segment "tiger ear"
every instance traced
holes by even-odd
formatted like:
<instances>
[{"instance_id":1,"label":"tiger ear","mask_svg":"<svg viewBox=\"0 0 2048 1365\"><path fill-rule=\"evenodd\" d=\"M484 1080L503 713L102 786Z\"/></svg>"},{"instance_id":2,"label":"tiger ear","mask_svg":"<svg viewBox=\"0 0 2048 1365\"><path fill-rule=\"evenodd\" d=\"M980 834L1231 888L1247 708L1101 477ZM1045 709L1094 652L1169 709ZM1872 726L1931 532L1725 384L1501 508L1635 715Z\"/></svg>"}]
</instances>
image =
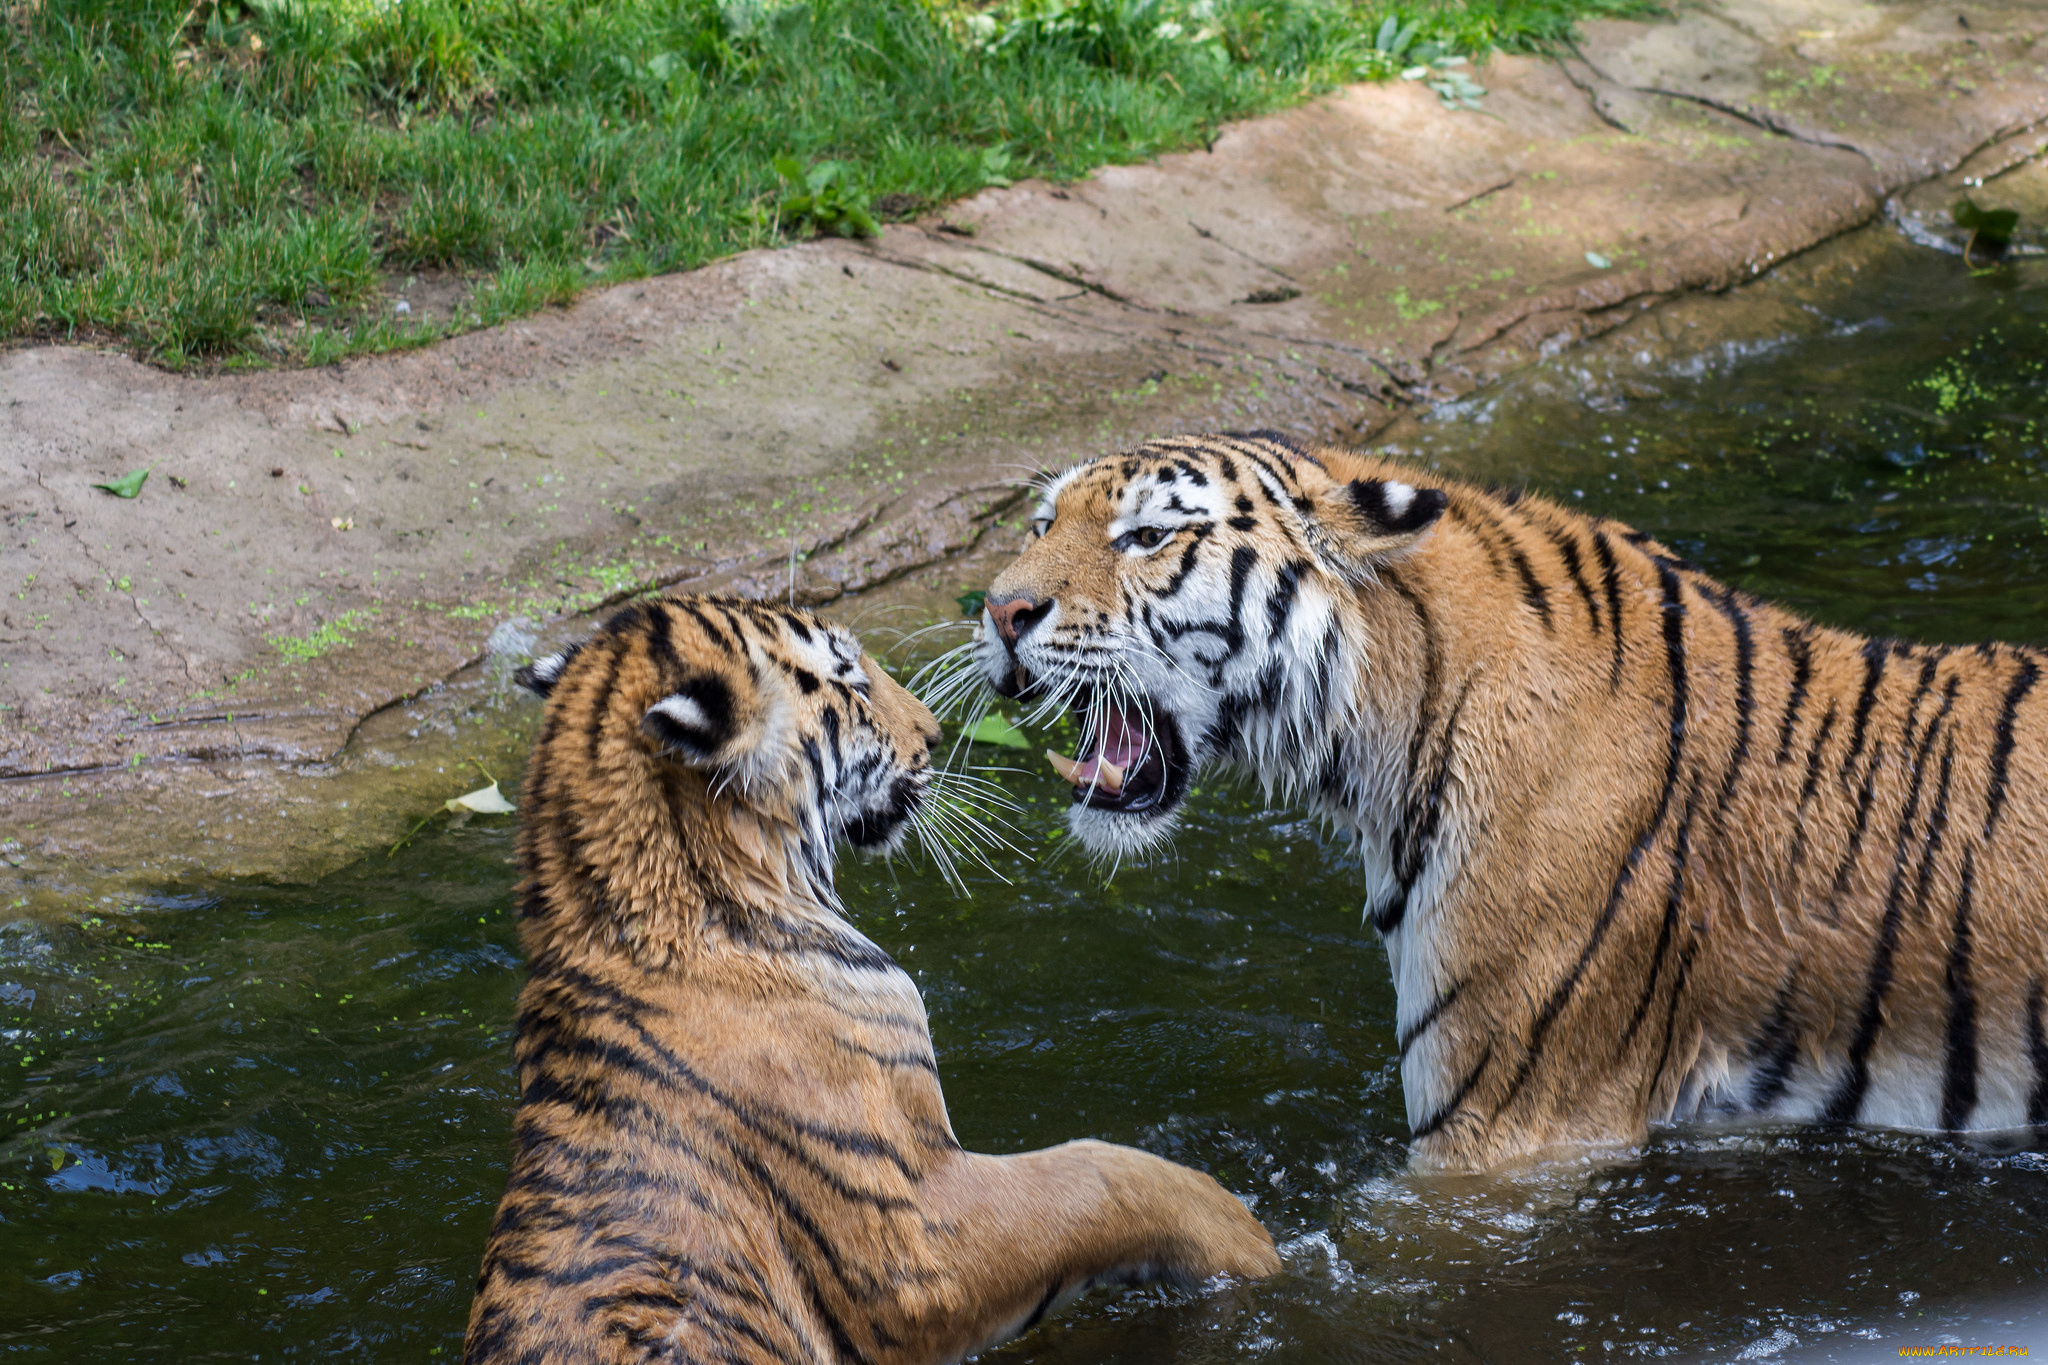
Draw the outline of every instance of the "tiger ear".
<instances>
[{"instance_id":1,"label":"tiger ear","mask_svg":"<svg viewBox=\"0 0 2048 1365\"><path fill-rule=\"evenodd\" d=\"M547 698L570 663L583 647L580 642L557 652L537 659L512 673L513 681L543 699Z\"/></svg>"},{"instance_id":2,"label":"tiger ear","mask_svg":"<svg viewBox=\"0 0 2048 1365\"><path fill-rule=\"evenodd\" d=\"M1371 567L1416 545L1441 518L1449 499L1441 489L1416 486L1396 479L1363 477L1347 480L1326 477L1309 490L1308 516L1317 546L1332 562L1331 567L1347 577L1369 574Z\"/></svg>"},{"instance_id":3,"label":"tiger ear","mask_svg":"<svg viewBox=\"0 0 2048 1365\"><path fill-rule=\"evenodd\" d=\"M788 746L790 702L776 690L760 687L754 670L739 660L736 667L728 670L698 668L644 712L640 728L666 758L700 770L734 778L744 786L780 766Z\"/></svg>"}]
</instances>

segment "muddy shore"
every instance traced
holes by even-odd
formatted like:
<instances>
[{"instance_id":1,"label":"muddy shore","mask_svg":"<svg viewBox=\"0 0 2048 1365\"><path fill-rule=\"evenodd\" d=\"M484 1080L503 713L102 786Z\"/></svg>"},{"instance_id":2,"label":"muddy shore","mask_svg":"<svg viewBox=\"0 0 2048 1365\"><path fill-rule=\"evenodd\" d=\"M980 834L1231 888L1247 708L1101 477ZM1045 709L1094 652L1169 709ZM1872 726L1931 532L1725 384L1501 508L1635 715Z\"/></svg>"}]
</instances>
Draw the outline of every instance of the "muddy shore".
<instances>
[{"instance_id":1,"label":"muddy shore","mask_svg":"<svg viewBox=\"0 0 2048 1365\"><path fill-rule=\"evenodd\" d=\"M721 588L826 604L887 645L889 632L941 618L1013 543L1017 481L1035 469L1163 431L1271 426L1319 439L1368 442L1403 415L1691 295L1729 289L1880 215L1927 242L1954 245L1945 210L1957 193L2028 172L2048 142L2048 12L2037 6L1718 2L1658 24L1599 23L1566 60L1500 59L1484 72L1486 114L1452 113L1417 83L1362 87L1223 132L1210 148L1060 186L1031 183L987 193L868 243L818 242L609 290L561 310L414 353L318 370L185 379L109 353L57 346L0 352L0 780L0 896L27 913L74 913L97 898L226 877L310 878L396 840L445 801L515 761L534 711L505 690L508 668L606 605L654 587ZM142 466L151 478L132 502L91 487Z\"/></svg>"}]
</instances>

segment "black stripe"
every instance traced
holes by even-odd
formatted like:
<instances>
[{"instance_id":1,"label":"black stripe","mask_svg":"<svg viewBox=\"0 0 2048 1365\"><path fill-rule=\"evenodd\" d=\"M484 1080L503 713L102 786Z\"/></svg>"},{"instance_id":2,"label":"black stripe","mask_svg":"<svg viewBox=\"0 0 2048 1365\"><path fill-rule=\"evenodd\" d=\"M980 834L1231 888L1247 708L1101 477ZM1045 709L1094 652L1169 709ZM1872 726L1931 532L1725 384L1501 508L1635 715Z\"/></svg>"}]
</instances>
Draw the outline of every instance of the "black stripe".
<instances>
[{"instance_id":1,"label":"black stripe","mask_svg":"<svg viewBox=\"0 0 2048 1365\"><path fill-rule=\"evenodd\" d=\"M1865 662L1865 676L1853 714L1850 744L1841 765L1840 776L1845 783L1862 752L1867 733L1868 720L1888 661L1894 650L1893 642L1874 638L1863 645L1862 652Z\"/></svg>"},{"instance_id":2,"label":"black stripe","mask_svg":"<svg viewBox=\"0 0 2048 1365\"><path fill-rule=\"evenodd\" d=\"M601 981L580 968L561 962L555 949L549 948L535 954L530 961L529 990L552 992L563 996L565 1004L572 1008L582 1007L593 1001L599 1002L607 1011L633 1023L638 1023L643 1015L654 1008L652 1003L613 984ZM538 886L529 889L538 892Z\"/></svg>"},{"instance_id":3,"label":"black stripe","mask_svg":"<svg viewBox=\"0 0 2048 1365\"><path fill-rule=\"evenodd\" d=\"M1786 710L1782 720L1776 762L1781 766L1788 761L1798 717L1808 693L1812 670L1812 626L1802 623L1782 629L1782 636L1792 667L1792 681Z\"/></svg>"},{"instance_id":4,"label":"black stripe","mask_svg":"<svg viewBox=\"0 0 2048 1365\"><path fill-rule=\"evenodd\" d=\"M1278 447L1287 456L1298 456L1306 453L1305 447L1294 437L1277 429L1261 428L1250 430L1232 430L1218 433L1223 439L1244 443L1258 442Z\"/></svg>"},{"instance_id":5,"label":"black stripe","mask_svg":"<svg viewBox=\"0 0 2048 1365\"><path fill-rule=\"evenodd\" d=\"M608 651L603 682L593 691L590 715L586 725L587 760L594 768L599 762L602 736L619 674L623 666L622 653L614 646Z\"/></svg>"},{"instance_id":6,"label":"black stripe","mask_svg":"<svg viewBox=\"0 0 2048 1365\"><path fill-rule=\"evenodd\" d=\"M593 1200L600 1207L610 1205L613 1196L658 1194L660 1203L669 1205L679 1197L708 1212L718 1212L718 1206L700 1186L677 1173L652 1173L632 1167L606 1163L619 1154L612 1151L583 1148L560 1138L550 1138L536 1127L533 1142L526 1145L549 1157L560 1156L575 1161L578 1168L573 1178L555 1172L538 1160L517 1162L507 1183L507 1203L500 1207L498 1225L507 1228L524 1224L533 1208L553 1206L557 1200L575 1199L579 1212ZM528 1201L517 1205L509 1201L514 1193Z\"/></svg>"},{"instance_id":7,"label":"black stripe","mask_svg":"<svg viewBox=\"0 0 2048 1365\"><path fill-rule=\"evenodd\" d=\"M1462 1105L1488 1065L1493 1054L1493 1045L1489 1044L1475 1065L1454 1090L1448 1100L1411 1131L1411 1141L1421 1140L1441 1129Z\"/></svg>"},{"instance_id":8,"label":"black stripe","mask_svg":"<svg viewBox=\"0 0 2048 1365\"><path fill-rule=\"evenodd\" d=\"M2019 667L2005 695L1997 725L1987 792L1984 839L1990 839L2006 799L2009 759L2016 742L2015 723L2018 706L2038 680L2040 670L2032 658L2023 654L2018 657Z\"/></svg>"},{"instance_id":9,"label":"black stripe","mask_svg":"<svg viewBox=\"0 0 2048 1365\"><path fill-rule=\"evenodd\" d=\"M1300 562L1288 562L1277 571L1275 587L1267 598L1268 640L1277 642L1280 638L1293 609L1303 575L1309 566Z\"/></svg>"},{"instance_id":10,"label":"black stripe","mask_svg":"<svg viewBox=\"0 0 2048 1365\"><path fill-rule=\"evenodd\" d=\"M1646 1104L1654 1100L1655 1092L1670 1058L1675 1038L1676 1017L1684 990L1689 982L1690 971L1699 943L1696 939L1687 941L1680 954L1667 1007L1663 1040L1657 1060L1647 1075L1647 1091L1644 1097Z\"/></svg>"},{"instance_id":11,"label":"black stripe","mask_svg":"<svg viewBox=\"0 0 2048 1365\"><path fill-rule=\"evenodd\" d=\"M1796 1058L1799 1039L1791 1009L1798 970L1796 963L1776 996L1771 1013L1758 1037L1751 1043L1748 1052L1750 1059L1761 1063L1751 1080L1749 1102L1751 1109L1767 1111L1784 1093Z\"/></svg>"},{"instance_id":12,"label":"black stripe","mask_svg":"<svg viewBox=\"0 0 2048 1365\"><path fill-rule=\"evenodd\" d=\"M1935 651L1929 650L1923 655L1921 668L1909 700L1904 734L1901 745L1901 752L1914 748L1919 718L1919 707L1929 693L1940 655Z\"/></svg>"},{"instance_id":13,"label":"black stripe","mask_svg":"<svg viewBox=\"0 0 2048 1365\"><path fill-rule=\"evenodd\" d=\"M1951 1131L1963 1129L1978 1100L1978 1055L1977 1005L1972 975L1972 931L1971 916L1974 876L1974 847L1965 851L1945 981L1950 998L1941 1118L1941 1127Z\"/></svg>"},{"instance_id":14,"label":"black stripe","mask_svg":"<svg viewBox=\"0 0 2048 1365\"><path fill-rule=\"evenodd\" d=\"M676 666L680 663L672 641L672 618L662 604L656 603L649 605L644 615L647 623L647 636L650 655L658 665Z\"/></svg>"},{"instance_id":15,"label":"black stripe","mask_svg":"<svg viewBox=\"0 0 2048 1365\"><path fill-rule=\"evenodd\" d=\"M2044 1034L2042 1018L2043 982L2038 976L2031 981L2026 1007L2026 1040L2033 1081L2028 1100L2027 1123L2037 1129L2048 1125L2048 1034Z\"/></svg>"},{"instance_id":16,"label":"black stripe","mask_svg":"<svg viewBox=\"0 0 2048 1365\"><path fill-rule=\"evenodd\" d=\"M1831 701L1815 734L1809 748L1806 777L1801 790L1799 808L1802 813L1817 791L1821 775L1821 766L1826 744L1838 717L1838 711L1835 703Z\"/></svg>"},{"instance_id":17,"label":"black stripe","mask_svg":"<svg viewBox=\"0 0 2048 1365\"><path fill-rule=\"evenodd\" d=\"M1540 1057L1545 1038L1566 1005L1604 939L1641 861L1668 815L1681 770L1686 733L1688 686L1684 632L1683 584L1673 567L1659 560L1656 565L1662 587L1663 634L1671 689L1668 747L1665 772L1656 807L1623 860L1606 903L1577 961L1544 1003L1533 1024L1524 1056L1495 1112L1496 1116L1507 1108L1521 1092Z\"/></svg>"},{"instance_id":18,"label":"black stripe","mask_svg":"<svg viewBox=\"0 0 2048 1365\"><path fill-rule=\"evenodd\" d=\"M1469 512L1483 520L1490 534L1499 536L1521 582L1523 602L1538 615L1547 632L1555 629L1547 588L1536 576L1525 552L1510 530L1482 503L1473 502L1468 505ZM1477 523L1467 521L1477 530Z\"/></svg>"},{"instance_id":19,"label":"black stripe","mask_svg":"<svg viewBox=\"0 0 2048 1365\"><path fill-rule=\"evenodd\" d=\"M789 1265L800 1279L814 1316L826 1326L840 1360L868 1365L869 1357L857 1347L838 1313L826 1302L823 1290L807 1261L790 1246L784 1227L792 1225L809 1239L848 1298L858 1303L864 1296L854 1290L836 1246L829 1242L810 1215L775 1184L770 1173L750 1153L736 1147L732 1153L783 1215L776 1230ZM873 1297L874 1284L870 1281L868 1297Z\"/></svg>"},{"instance_id":20,"label":"black stripe","mask_svg":"<svg viewBox=\"0 0 2048 1365\"><path fill-rule=\"evenodd\" d=\"M1397 1034L1397 1060L1403 1060L1414 1045L1455 1001L1469 978L1464 978L1455 982L1435 999L1425 1012L1406 1029Z\"/></svg>"},{"instance_id":21,"label":"black stripe","mask_svg":"<svg viewBox=\"0 0 2048 1365\"><path fill-rule=\"evenodd\" d=\"M1861 845L1867 835L1878 776L1883 764L1884 746L1881 742L1875 747L1858 796L1855 817L1847 844L1829 884L1827 912L1829 926L1839 926L1843 907L1842 899L1856 867ZM1916 784L1919 776L1917 766L1913 775Z\"/></svg>"},{"instance_id":22,"label":"black stripe","mask_svg":"<svg viewBox=\"0 0 2048 1365\"><path fill-rule=\"evenodd\" d=\"M1601 627L1600 612L1590 584L1584 574L1583 562L1577 542L1567 529L1554 524L1547 519L1531 522L1548 538L1565 566L1570 577L1589 614L1589 630L1597 636Z\"/></svg>"},{"instance_id":23,"label":"black stripe","mask_svg":"<svg viewBox=\"0 0 2048 1365\"><path fill-rule=\"evenodd\" d=\"M1459 720L1473 681L1470 677L1464 681L1447 717L1429 784L1421 792L1417 811L1418 792L1411 786L1397 846L1397 873L1399 892L1397 898L1373 914L1372 923L1383 936L1395 932L1405 920L1413 890L1427 866L1427 856L1441 823L1445 792L1456 747Z\"/></svg>"},{"instance_id":24,"label":"black stripe","mask_svg":"<svg viewBox=\"0 0 2048 1365\"><path fill-rule=\"evenodd\" d=\"M1869 1085L1869 1059L1884 1021L1883 1006L1893 981L1898 936L1906 904L1906 870L1915 844L1911 837L1918 812L1923 780L1931 747L1950 709L1948 704L1929 722L1912 766L1906 804L1899 823L1892 876L1855 1033L1849 1046L1849 1072L1822 1112L1821 1122L1839 1125L1855 1122ZM1937 808L1944 808L1952 769L1953 745L1949 746L1943 759ZM1938 843L1928 845L1926 856L1929 866L1938 850ZM1953 703L1957 679L1951 676L1947 702Z\"/></svg>"},{"instance_id":25,"label":"black stripe","mask_svg":"<svg viewBox=\"0 0 2048 1365\"><path fill-rule=\"evenodd\" d=\"M1160 627L1167 637L1176 641L1192 634L1208 634L1217 638L1225 648L1215 659L1199 660L1211 673L1211 685L1220 686L1222 668L1242 650L1245 640L1242 618L1244 595L1250 575L1257 561L1258 553L1253 547L1240 545L1232 552L1229 602L1221 620L1183 622L1163 622Z\"/></svg>"},{"instance_id":26,"label":"black stripe","mask_svg":"<svg viewBox=\"0 0 2048 1365\"><path fill-rule=\"evenodd\" d=\"M1951 732L1945 741L1940 781L1937 790L1936 798L1919 841L1922 850L1920 870L1915 885L1912 904L1925 911L1932 879L1946 836L1950 784L1954 755L1954 736ZM1946 723L1960 681L1959 677L1952 677L1945 691L1945 703L1934 723Z\"/></svg>"},{"instance_id":27,"label":"black stripe","mask_svg":"<svg viewBox=\"0 0 2048 1365\"><path fill-rule=\"evenodd\" d=\"M1275 467L1270 460L1250 447L1238 447L1238 453L1255 471L1252 482L1271 506L1277 509L1293 506L1293 493L1299 487L1290 474Z\"/></svg>"},{"instance_id":28,"label":"black stripe","mask_svg":"<svg viewBox=\"0 0 2048 1365\"><path fill-rule=\"evenodd\" d=\"M1432 615L1421 597L1401 575L1390 569L1382 571L1382 579L1404 599L1413 611L1423 636L1424 666L1422 696L1415 725L1411 733L1408 749L1406 775L1410 790L1414 789L1423 747L1434 727L1435 714L1440 702L1441 678L1440 647Z\"/></svg>"},{"instance_id":29,"label":"black stripe","mask_svg":"<svg viewBox=\"0 0 2048 1365\"><path fill-rule=\"evenodd\" d=\"M657 1085L666 1076L721 1107L749 1130L814 1170L823 1181L838 1178L798 1145L797 1138L814 1141L841 1152L881 1159L896 1167L906 1179L916 1182L923 1174L894 1145L873 1134L820 1123L780 1109L755 1105L708 1080L642 1026L626 1024L648 1055L642 1055L620 1041L593 1038L581 1031L584 1020L580 1012L547 1018L553 1028L541 1033L537 1011L532 1042L522 1035L518 1059L522 1065L541 1066L550 1055L558 1053L645 1078ZM846 1197L870 1202L891 1198L849 1190ZM529 1023L522 1017L521 1031L524 1036Z\"/></svg>"},{"instance_id":30,"label":"black stripe","mask_svg":"<svg viewBox=\"0 0 2048 1365\"><path fill-rule=\"evenodd\" d=\"M1691 826L1698 788L1696 783L1684 803L1674 836L1671 858L1671 873L1659 935L1653 953L1653 959L1636 1007L1616 1050L1617 1059L1624 1055L1645 1017L1660 977L1668 948L1676 936L1685 890L1685 874L1690 852Z\"/></svg>"},{"instance_id":31,"label":"black stripe","mask_svg":"<svg viewBox=\"0 0 2048 1365\"><path fill-rule=\"evenodd\" d=\"M643 1252L579 1262L566 1266L554 1266L524 1259L499 1256L486 1267L485 1274L516 1283L539 1281L554 1289L584 1285L602 1276L622 1271L647 1268L649 1257Z\"/></svg>"},{"instance_id":32,"label":"black stripe","mask_svg":"<svg viewBox=\"0 0 2048 1365\"><path fill-rule=\"evenodd\" d=\"M911 1052L886 1053L875 1050L841 1036L833 1035L832 1040L835 1045L886 1068L906 1068L923 1070L937 1075L936 1059L929 1053Z\"/></svg>"},{"instance_id":33,"label":"black stripe","mask_svg":"<svg viewBox=\"0 0 2048 1365\"><path fill-rule=\"evenodd\" d=\"M1737 732L1716 803L1716 830L1725 817L1737 782L1750 750L1754 705L1754 643L1748 614L1732 590L1724 588L1718 593L1702 593L1729 620L1736 647L1736 692Z\"/></svg>"},{"instance_id":34,"label":"black stripe","mask_svg":"<svg viewBox=\"0 0 2048 1365\"><path fill-rule=\"evenodd\" d=\"M1182 528L1192 532L1191 538L1182 552L1179 563L1166 584L1151 596L1154 601L1170 600L1181 591L1198 560L1198 554L1204 542L1213 529L1213 523L1205 522Z\"/></svg>"},{"instance_id":35,"label":"black stripe","mask_svg":"<svg viewBox=\"0 0 2048 1365\"><path fill-rule=\"evenodd\" d=\"M1485 553L1496 575L1505 577L1509 568L1494 534L1473 519L1473 510L1468 502L1462 501L1452 504L1450 514L1461 520Z\"/></svg>"},{"instance_id":36,"label":"black stripe","mask_svg":"<svg viewBox=\"0 0 2048 1365\"><path fill-rule=\"evenodd\" d=\"M1018 1335L1030 1330L1040 1322L1058 1299L1065 1277L1061 1276L1051 1282L1033 1309L1018 1329Z\"/></svg>"},{"instance_id":37,"label":"black stripe","mask_svg":"<svg viewBox=\"0 0 2048 1365\"><path fill-rule=\"evenodd\" d=\"M692 618L710 643L729 656L740 652L738 643L730 638L702 611L695 604L685 601L679 601L673 604Z\"/></svg>"},{"instance_id":38,"label":"black stripe","mask_svg":"<svg viewBox=\"0 0 2048 1365\"><path fill-rule=\"evenodd\" d=\"M1617 691L1621 677L1624 653L1623 626L1619 573L1612 547L1604 530L1595 529L1593 536L1595 555L1600 564L1612 640L1612 660L1610 674L1610 692Z\"/></svg>"}]
</instances>

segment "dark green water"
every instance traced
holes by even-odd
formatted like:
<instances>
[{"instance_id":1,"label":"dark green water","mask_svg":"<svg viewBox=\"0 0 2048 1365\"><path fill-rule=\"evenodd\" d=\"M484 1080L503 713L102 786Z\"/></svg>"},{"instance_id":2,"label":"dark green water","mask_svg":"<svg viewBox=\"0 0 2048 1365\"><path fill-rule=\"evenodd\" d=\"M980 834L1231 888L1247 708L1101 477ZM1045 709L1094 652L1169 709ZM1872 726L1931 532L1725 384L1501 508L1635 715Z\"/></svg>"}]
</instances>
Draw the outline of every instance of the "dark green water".
<instances>
[{"instance_id":1,"label":"dark green water","mask_svg":"<svg viewBox=\"0 0 2048 1365\"><path fill-rule=\"evenodd\" d=\"M1214 788L1196 802L1172 859L1101 882L1080 860L1002 859L963 901L921 866L848 866L842 879L857 921L921 980L960 1137L997 1152L1097 1134L1205 1166L1256 1203L1289 1256L1283 1279L1201 1300L1148 1291L1096 1296L997 1356L1008 1362L1587 1360L1619 1358L1896 1358L1897 1345L2025 1343L2048 1296L2048 1162L1896 1135L1665 1133L1641 1154L1481 1181L1405 1177L1388 971L1342 857L1299 812L1265 813L1243 793ZM26 1361L294 1359L420 1362L456 1356L473 1275L509 1148L509 1023L520 971L508 909L510 821L477 820L309 888L191 887L146 903L97 906L76 926L0 928L0 1357ZM1525 483L1653 530L1717 573L1841 624L1947 640L2048 638L2048 290L2037 277L1970 279L1951 261L1871 239L1839 248L1853 285L1779 285L1765 340L1704 346L1669 319L1551 365L1403 433L1404 450L1464 473ZM1063 794L1050 779L1015 775L1030 846L1046 841Z\"/></svg>"}]
</instances>

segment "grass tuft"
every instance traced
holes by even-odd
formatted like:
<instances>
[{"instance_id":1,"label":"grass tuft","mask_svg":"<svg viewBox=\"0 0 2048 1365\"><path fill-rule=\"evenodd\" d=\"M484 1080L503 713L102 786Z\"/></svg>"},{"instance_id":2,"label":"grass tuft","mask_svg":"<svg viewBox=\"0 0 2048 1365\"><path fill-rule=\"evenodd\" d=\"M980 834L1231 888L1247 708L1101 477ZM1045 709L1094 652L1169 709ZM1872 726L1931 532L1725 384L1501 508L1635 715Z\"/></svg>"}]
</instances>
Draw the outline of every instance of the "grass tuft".
<instances>
[{"instance_id":1,"label":"grass tuft","mask_svg":"<svg viewBox=\"0 0 2048 1365\"><path fill-rule=\"evenodd\" d=\"M1277 108L1342 83L1428 67L1470 108L1476 95L1454 58L1542 47L1588 16L1648 11L1646 0L1014 0L979 8L965 0L0 0L0 337L112 339L164 364L319 363L426 341L568 301L592 283L693 267L745 248L822 232L855 233L1027 174L1062 179L1203 142L1220 123ZM393 296L412 271L456 272L469 299L448 318L397 317Z\"/></svg>"}]
</instances>

